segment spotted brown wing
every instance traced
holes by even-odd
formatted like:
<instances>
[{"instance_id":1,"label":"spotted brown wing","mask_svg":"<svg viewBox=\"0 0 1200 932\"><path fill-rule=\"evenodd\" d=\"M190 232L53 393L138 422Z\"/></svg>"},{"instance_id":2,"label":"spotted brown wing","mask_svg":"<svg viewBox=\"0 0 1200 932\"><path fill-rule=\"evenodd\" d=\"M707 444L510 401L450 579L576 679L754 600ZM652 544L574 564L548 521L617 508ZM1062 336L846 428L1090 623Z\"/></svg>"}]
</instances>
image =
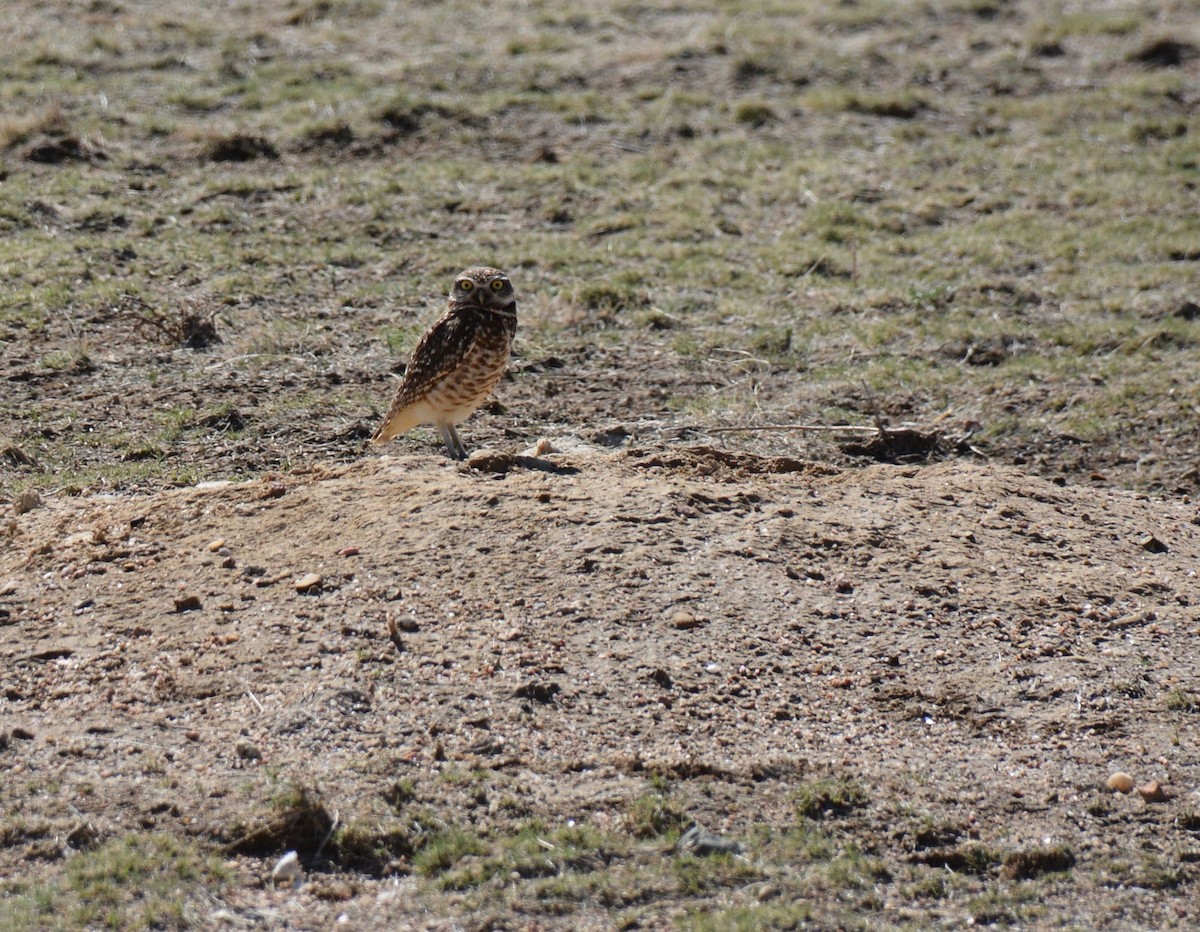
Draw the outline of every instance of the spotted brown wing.
<instances>
[{"instance_id":1,"label":"spotted brown wing","mask_svg":"<svg viewBox=\"0 0 1200 932\"><path fill-rule=\"evenodd\" d=\"M424 398L439 381L462 365L479 338L479 329L469 315L449 309L419 340L411 355L404 377L382 426L377 430L372 439L376 440L384 434L393 417Z\"/></svg>"}]
</instances>

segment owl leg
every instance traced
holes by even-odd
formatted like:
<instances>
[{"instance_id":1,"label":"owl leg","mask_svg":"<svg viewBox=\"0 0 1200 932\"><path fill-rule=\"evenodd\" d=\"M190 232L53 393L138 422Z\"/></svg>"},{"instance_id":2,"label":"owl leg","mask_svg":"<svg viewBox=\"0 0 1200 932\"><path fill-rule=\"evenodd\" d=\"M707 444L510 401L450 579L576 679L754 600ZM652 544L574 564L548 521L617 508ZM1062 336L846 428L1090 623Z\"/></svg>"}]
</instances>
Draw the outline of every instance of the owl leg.
<instances>
[{"instance_id":1,"label":"owl leg","mask_svg":"<svg viewBox=\"0 0 1200 932\"><path fill-rule=\"evenodd\" d=\"M467 452L454 426L449 424L440 424L438 428L441 437L453 459L462 460L467 458Z\"/></svg>"}]
</instances>

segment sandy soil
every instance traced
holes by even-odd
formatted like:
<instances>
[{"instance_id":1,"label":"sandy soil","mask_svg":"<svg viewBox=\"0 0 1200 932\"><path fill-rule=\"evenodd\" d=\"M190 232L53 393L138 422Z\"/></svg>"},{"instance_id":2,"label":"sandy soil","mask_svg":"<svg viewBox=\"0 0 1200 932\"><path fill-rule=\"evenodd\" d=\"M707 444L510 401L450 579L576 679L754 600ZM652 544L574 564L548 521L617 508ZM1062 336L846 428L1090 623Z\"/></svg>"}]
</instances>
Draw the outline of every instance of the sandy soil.
<instances>
[{"instance_id":1,"label":"sandy soil","mask_svg":"<svg viewBox=\"0 0 1200 932\"><path fill-rule=\"evenodd\" d=\"M674 920L682 910L758 902L764 884L813 901L816 926L843 925L848 907L870 924L1067 921L1085 927L1167 927L1196 921L1185 891L1196 875L1199 771L1193 697L1200 694L1195 579L1200 553L1200 513L1192 502L1057 485L1013 469L961 461L922 467L838 468L701 446L480 457L461 467L436 456L381 456L305 474L128 497L56 498L0 524L0 643L6 741L0 761L8 787L23 785L27 833L10 833L0 851L0 873L51 871L72 847L143 828L197 838L224 851L237 879L220 899L192 905L193 918L325 929L341 914L355 927L609 927L619 908L644 927ZM528 816L619 832L631 801L663 782L690 819L743 844L755 881L692 895L668 885L625 904L583 896L562 916L500 882L484 897L432 891L398 847L376 860L327 843L330 827L365 823L406 777L421 798L486 835ZM816 778L851 779L866 791L862 802L836 817L838 835L879 861L869 909L813 882L806 862L767 857L770 833L795 824L795 788ZM918 872L948 868L969 877L961 895L924 901L904 885ZM287 786L313 792L309 824L281 829L266 803ZM284 846L298 847L310 871L298 892L263 882ZM1069 871L1024 881L1019 856L1067 847L1074 862ZM1165 801L1108 792L1104 781L1116 770L1164 786ZM601 869L647 872L672 855L648 843ZM980 845L1009 859L968 870Z\"/></svg>"}]
</instances>

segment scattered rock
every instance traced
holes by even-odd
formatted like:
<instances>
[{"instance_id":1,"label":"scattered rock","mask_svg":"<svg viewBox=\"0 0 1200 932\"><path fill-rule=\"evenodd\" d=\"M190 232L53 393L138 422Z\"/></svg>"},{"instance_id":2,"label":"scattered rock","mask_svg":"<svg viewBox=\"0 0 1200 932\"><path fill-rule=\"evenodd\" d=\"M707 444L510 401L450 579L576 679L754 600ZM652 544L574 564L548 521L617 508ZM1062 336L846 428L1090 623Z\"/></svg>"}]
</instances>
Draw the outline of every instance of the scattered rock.
<instances>
[{"instance_id":1,"label":"scattered rock","mask_svg":"<svg viewBox=\"0 0 1200 932\"><path fill-rule=\"evenodd\" d=\"M533 451L533 456L543 456L558 452L552 443L548 438L540 438L534 446Z\"/></svg>"},{"instance_id":2,"label":"scattered rock","mask_svg":"<svg viewBox=\"0 0 1200 932\"><path fill-rule=\"evenodd\" d=\"M303 873L298 854L294 849L285 853L274 866L271 876L272 881L276 883L288 883L299 887Z\"/></svg>"},{"instance_id":3,"label":"scattered rock","mask_svg":"<svg viewBox=\"0 0 1200 932\"><path fill-rule=\"evenodd\" d=\"M688 853L700 856L706 856L718 854L739 854L743 851L740 844L703 829L699 824L695 824L681 836L676 846L676 850L681 853Z\"/></svg>"},{"instance_id":4,"label":"scattered rock","mask_svg":"<svg viewBox=\"0 0 1200 932\"><path fill-rule=\"evenodd\" d=\"M202 603L199 597L193 594L181 597L174 600L175 613L181 613L198 610L202 609Z\"/></svg>"},{"instance_id":5,"label":"scattered rock","mask_svg":"<svg viewBox=\"0 0 1200 932\"><path fill-rule=\"evenodd\" d=\"M511 454L489 449L483 449L475 452L468 457L466 464L469 469L500 474L507 473L515 463L515 457Z\"/></svg>"},{"instance_id":6,"label":"scattered rock","mask_svg":"<svg viewBox=\"0 0 1200 932\"><path fill-rule=\"evenodd\" d=\"M21 740L33 740L36 734L22 727L18 726L11 729L10 736L12 739Z\"/></svg>"},{"instance_id":7,"label":"scattered rock","mask_svg":"<svg viewBox=\"0 0 1200 932\"><path fill-rule=\"evenodd\" d=\"M308 573L295 581L294 586L297 592L306 594L320 591L323 581L323 577L315 573Z\"/></svg>"},{"instance_id":8,"label":"scattered rock","mask_svg":"<svg viewBox=\"0 0 1200 932\"><path fill-rule=\"evenodd\" d=\"M591 434L589 439L601 446L611 448L622 446L630 436L630 432L624 425L614 424L598 430Z\"/></svg>"},{"instance_id":9,"label":"scattered rock","mask_svg":"<svg viewBox=\"0 0 1200 932\"><path fill-rule=\"evenodd\" d=\"M43 662L61 659L70 657L75 653L71 648L61 647L52 647L46 649L40 650L28 655L27 659L33 661Z\"/></svg>"},{"instance_id":10,"label":"scattered rock","mask_svg":"<svg viewBox=\"0 0 1200 932\"><path fill-rule=\"evenodd\" d=\"M545 704L552 703L561 689L559 685L555 683L530 682L519 687L514 692L514 697L528 699Z\"/></svg>"},{"instance_id":11,"label":"scattered rock","mask_svg":"<svg viewBox=\"0 0 1200 932\"><path fill-rule=\"evenodd\" d=\"M18 587L17 579L9 579L0 585L0 596L10 595L16 592Z\"/></svg>"},{"instance_id":12,"label":"scattered rock","mask_svg":"<svg viewBox=\"0 0 1200 932\"><path fill-rule=\"evenodd\" d=\"M1158 780L1153 780L1137 788L1137 791L1146 803L1157 803L1166 802L1169 797L1165 789Z\"/></svg>"},{"instance_id":13,"label":"scattered rock","mask_svg":"<svg viewBox=\"0 0 1200 932\"><path fill-rule=\"evenodd\" d=\"M1107 780L1105 785L1109 790L1122 793L1129 793L1134 789L1135 783L1133 778L1130 774L1123 772L1114 772Z\"/></svg>"},{"instance_id":14,"label":"scattered rock","mask_svg":"<svg viewBox=\"0 0 1200 932\"><path fill-rule=\"evenodd\" d=\"M224 538L217 538L209 543L207 546L207 551L215 553L219 551L227 544Z\"/></svg>"},{"instance_id":15,"label":"scattered rock","mask_svg":"<svg viewBox=\"0 0 1200 932\"><path fill-rule=\"evenodd\" d=\"M1148 552L1157 554L1169 552L1169 547L1163 542L1152 534L1145 534L1139 541L1139 545Z\"/></svg>"},{"instance_id":16,"label":"scattered rock","mask_svg":"<svg viewBox=\"0 0 1200 932\"><path fill-rule=\"evenodd\" d=\"M31 511L43 504L39 494L36 490L31 488L25 490L17 495L12 503L13 512L17 515L21 515Z\"/></svg>"},{"instance_id":17,"label":"scattered rock","mask_svg":"<svg viewBox=\"0 0 1200 932\"><path fill-rule=\"evenodd\" d=\"M262 754L255 744L248 741L242 740L236 743L235 750L240 759L254 761L260 761L262 758Z\"/></svg>"},{"instance_id":18,"label":"scattered rock","mask_svg":"<svg viewBox=\"0 0 1200 932\"><path fill-rule=\"evenodd\" d=\"M670 620L671 627L681 630L688 630L702 626L705 622L686 610L678 610L672 616Z\"/></svg>"}]
</instances>

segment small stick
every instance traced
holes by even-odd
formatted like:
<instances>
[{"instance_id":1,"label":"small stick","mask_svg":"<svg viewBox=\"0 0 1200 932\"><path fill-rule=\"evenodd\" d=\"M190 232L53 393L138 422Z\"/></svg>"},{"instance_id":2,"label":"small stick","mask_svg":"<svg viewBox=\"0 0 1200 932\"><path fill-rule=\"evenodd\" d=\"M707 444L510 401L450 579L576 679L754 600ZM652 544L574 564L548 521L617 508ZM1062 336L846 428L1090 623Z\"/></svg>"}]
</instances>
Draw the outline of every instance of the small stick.
<instances>
[{"instance_id":1,"label":"small stick","mask_svg":"<svg viewBox=\"0 0 1200 932\"><path fill-rule=\"evenodd\" d=\"M173 752L178 749L151 743L119 738L107 738L96 735L89 734L85 736L87 741L95 741L107 744L117 744L137 747L150 748L167 752Z\"/></svg>"},{"instance_id":2,"label":"small stick","mask_svg":"<svg viewBox=\"0 0 1200 932\"><path fill-rule=\"evenodd\" d=\"M340 821L340 810L335 810L331 826L323 839L313 854L312 859L314 861L320 856L323 849L330 839L338 826Z\"/></svg>"},{"instance_id":3,"label":"small stick","mask_svg":"<svg viewBox=\"0 0 1200 932\"><path fill-rule=\"evenodd\" d=\"M260 712L260 713L265 714L265 709L259 701L251 691L247 689L246 694L252 701L256 706Z\"/></svg>"},{"instance_id":4,"label":"small stick","mask_svg":"<svg viewBox=\"0 0 1200 932\"><path fill-rule=\"evenodd\" d=\"M826 432L843 431L865 433L875 433L886 432L890 429L876 426L860 425L747 425L732 427L697 427L693 429L715 433L749 431L793 431Z\"/></svg>"}]
</instances>

